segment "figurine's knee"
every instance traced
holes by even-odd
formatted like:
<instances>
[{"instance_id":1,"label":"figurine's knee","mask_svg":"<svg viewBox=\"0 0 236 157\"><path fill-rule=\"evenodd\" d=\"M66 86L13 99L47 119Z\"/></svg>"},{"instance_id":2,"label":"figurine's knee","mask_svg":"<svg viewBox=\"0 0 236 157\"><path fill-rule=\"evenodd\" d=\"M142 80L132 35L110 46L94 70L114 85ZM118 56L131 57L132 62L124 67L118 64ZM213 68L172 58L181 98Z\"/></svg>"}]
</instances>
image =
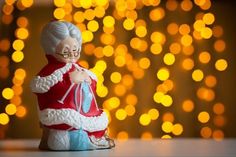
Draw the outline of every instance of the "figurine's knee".
<instances>
[{"instance_id":1,"label":"figurine's knee","mask_svg":"<svg viewBox=\"0 0 236 157\"><path fill-rule=\"evenodd\" d=\"M54 150L68 150L70 149L70 145L68 133L67 131L64 131L51 129L49 133L48 144L49 149Z\"/></svg>"}]
</instances>

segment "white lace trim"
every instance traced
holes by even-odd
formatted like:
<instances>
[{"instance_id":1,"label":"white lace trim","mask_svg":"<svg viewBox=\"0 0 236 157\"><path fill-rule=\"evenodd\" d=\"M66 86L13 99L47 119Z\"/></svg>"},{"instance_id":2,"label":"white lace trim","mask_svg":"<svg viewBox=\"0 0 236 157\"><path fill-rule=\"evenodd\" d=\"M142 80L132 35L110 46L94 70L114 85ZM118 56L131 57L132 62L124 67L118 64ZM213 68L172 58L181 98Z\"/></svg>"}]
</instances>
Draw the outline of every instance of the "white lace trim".
<instances>
[{"instance_id":1,"label":"white lace trim","mask_svg":"<svg viewBox=\"0 0 236 157\"><path fill-rule=\"evenodd\" d=\"M78 129L82 128L84 130L91 132L103 130L107 128L108 124L108 120L107 116L105 112L102 112L102 114L98 116L91 117L87 117L82 115L78 112L76 110L70 109L45 109L39 112L39 118L42 124L49 126L53 125L62 124L66 124L73 127L74 128Z\"/></svg>"},{"instance_id":2,"label":"white lace trim","mask_svg":"<svg viewBox=\"0 0 236 157\"><path fill-rule=\"evenodd\" d=\"M72 68L72 64L73 65L78 69L82 69L88 73L88 75L97 81L97 78L95 74L88 70L80 67L77 64L73 63L68 63L63 67L61 68L56 70L51 74L47 76L43 77L37 76L32 80L31 84L31 88L32 92L37 93L44 93L48 92L51 87L52 87L60 81L63 81L63 75Z\"/></svg>"}]
</instances>

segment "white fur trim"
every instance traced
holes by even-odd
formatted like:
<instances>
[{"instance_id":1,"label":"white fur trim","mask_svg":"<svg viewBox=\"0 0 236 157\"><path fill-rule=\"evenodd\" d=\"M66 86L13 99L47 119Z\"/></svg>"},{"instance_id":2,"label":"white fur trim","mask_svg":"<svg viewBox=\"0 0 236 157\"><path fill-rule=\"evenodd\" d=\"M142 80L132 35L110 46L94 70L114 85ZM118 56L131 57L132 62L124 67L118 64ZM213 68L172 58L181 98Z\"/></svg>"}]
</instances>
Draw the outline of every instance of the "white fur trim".
<instances>
[{"instance_id":1,"label":"white fur trim","mask_svg":"<svg viewBox=\"0 0 236 157\"><path fill-rule=\"evenodd\" d=\"M95 74L88 70L80 67L77 64L73 63L68 63L63 67L61 68L56 70L51 74L47 76L43 77L37 76L32 80L31 84L31 88L32 92L37 93L45 93L49 91L49 89L59 82L63 80L63 75L72 68L72 65L74 65L78 70L83 69L88 73L88 75L97 81L97 78Z\"/></svg>"},{"instance_id":2,"label":"white fur trim","mask_svg":"<svg viewBox=\"0 0 236 157\"><path fill-rule=\"evenodd\" d=\"M102 114L98 116L91 117L87 117L82 115L78 112L76 110L70 109L45 109L39 112L39 116L41 123L48 126L60 124L66 124L75 128L78 129L82 128L83 129L90 132L98 131L106 129L108 125L108 120L107 116L105 112L102 112Z\"/></svg>"}]
</instances>

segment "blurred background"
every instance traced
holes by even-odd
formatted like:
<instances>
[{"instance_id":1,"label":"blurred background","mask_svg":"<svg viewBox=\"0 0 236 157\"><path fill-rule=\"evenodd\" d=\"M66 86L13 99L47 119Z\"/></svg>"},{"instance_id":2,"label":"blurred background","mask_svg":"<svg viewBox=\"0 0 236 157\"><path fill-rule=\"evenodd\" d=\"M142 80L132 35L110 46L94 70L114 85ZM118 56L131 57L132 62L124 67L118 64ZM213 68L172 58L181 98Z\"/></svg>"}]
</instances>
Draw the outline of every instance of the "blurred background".
<instances>
[{"instance_id":1,"label":"blurred background","mask_svg":"<svg viewBox=\"0 0 236 157\"><path fill-rule=\"evenodd\" d=\"M236 88L235 63L236 38L235 27L235 1L217 0L102 0L0 0L0 105L0 139L19 138L39 138L41 134L38 121L36 96L31 92L29 85L30 81L47 62L39 41L41 29L47 23L53 20L65 20L74 23L82 32L83 43L81 56L79 63L94 72L98 76L97 93L97 98L99 106L104 109L109 117L109 132L111 137L119 139L138 138L144 139L188 137L211 138L218 140L231 137L236 137L236 111L235 98Z\"/></svg>"}]
</instances>

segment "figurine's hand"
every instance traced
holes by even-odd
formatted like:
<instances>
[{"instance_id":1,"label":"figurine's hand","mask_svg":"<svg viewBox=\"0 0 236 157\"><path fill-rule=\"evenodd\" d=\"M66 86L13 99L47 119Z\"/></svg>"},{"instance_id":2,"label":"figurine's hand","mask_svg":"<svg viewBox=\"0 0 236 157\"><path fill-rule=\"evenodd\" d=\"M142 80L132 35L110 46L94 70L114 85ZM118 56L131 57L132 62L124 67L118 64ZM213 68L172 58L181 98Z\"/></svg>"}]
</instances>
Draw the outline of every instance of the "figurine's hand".
<instances>
[{"instance_id":1,"label":"figurine's hand","mask_svg":"<svg viewBox=\"0 0 236 157\"><path fill-rule=\"evenodd\" d=\"M84 71L79 71L75 70L69 74L71 82L78 84L85 81L86 82L90 83L91 85L91 80L88 74Z\"/></svg>"}]
</instances>

